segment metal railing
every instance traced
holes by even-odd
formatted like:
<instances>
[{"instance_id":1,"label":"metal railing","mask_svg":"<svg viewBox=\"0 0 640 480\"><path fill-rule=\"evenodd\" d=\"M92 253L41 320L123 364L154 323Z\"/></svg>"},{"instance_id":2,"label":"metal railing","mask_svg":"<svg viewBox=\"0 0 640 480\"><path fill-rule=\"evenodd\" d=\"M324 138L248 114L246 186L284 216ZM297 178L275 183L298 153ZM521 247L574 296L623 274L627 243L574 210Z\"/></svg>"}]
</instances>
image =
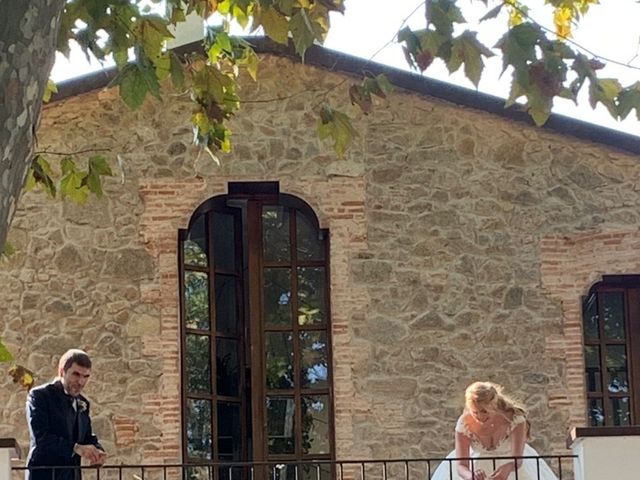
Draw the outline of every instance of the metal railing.
<instances>
[{"instance_id":1,"label":"metal railing","mask_svg":"<svg viewBox=\"0 0 640 480\"><path fill-rule=\"evenodd\" d=\"M76 480L81 471L82 480L429 480L440 464L444 462L445 475L442 480L457 479L456 468L457 461L469 461L469 467L473 472L477 467L478 458L420 458L414 459L358 460L333 461L329 460L320 460L296 462L279 461L275 462L214 462L198 464L175 464L105 465L101 467L12 467L12 480L24 479L26 470L39 473L38 477L48 480ZM573 480L573 455L550 455L546 456L498 457L482 457L483 469L493 471L499 465L512 462L520 467L514 471L511 478L518 480L525 477L522 473L522 465L526 462L532 462L527 469L535 471L533 479L527 475L526 480L548 480L541 474L544 462L549 466L559 480Z\"/></svg>"}]
</instances>

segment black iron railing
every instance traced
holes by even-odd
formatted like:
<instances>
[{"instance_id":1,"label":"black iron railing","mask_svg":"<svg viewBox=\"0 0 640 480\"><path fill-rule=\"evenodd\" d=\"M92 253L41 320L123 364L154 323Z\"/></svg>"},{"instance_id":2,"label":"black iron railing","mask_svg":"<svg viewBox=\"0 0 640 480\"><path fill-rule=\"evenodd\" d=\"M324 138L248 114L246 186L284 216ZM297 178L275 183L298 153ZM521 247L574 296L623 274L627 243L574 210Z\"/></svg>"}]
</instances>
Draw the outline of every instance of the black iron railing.
<instances>
[{"instance_id":1,"label":"black iron railing","mask_svg":"<svg viewBox=\"0 0 640 480\"><path fill-rule=\"evenodd\" d=\"M80 467L13 467L11 480L24 479L25 471L38 472L38 477L48 480L74 480L81 471L82 480L429 480L442 462L447 474L444 479L457 479L456 468L458 461L469 461L469 467L474 471L479 466L470 458L422 458L418 459L356 460L335 461L321 460L298 462L224 462L193 464L106 465L99 468L86 466ZM482 457L484 470L494 470L499 465L512 462L519 467L513 473L513 479L518 480L522 477L522 464L530 461L529 470L535 472L533 480L548 480L542 473L545 463L549 466L559 480L573 480L572 470L574 455L550 455L546 456L501 457Z\"/></svg>"}]
</instances>

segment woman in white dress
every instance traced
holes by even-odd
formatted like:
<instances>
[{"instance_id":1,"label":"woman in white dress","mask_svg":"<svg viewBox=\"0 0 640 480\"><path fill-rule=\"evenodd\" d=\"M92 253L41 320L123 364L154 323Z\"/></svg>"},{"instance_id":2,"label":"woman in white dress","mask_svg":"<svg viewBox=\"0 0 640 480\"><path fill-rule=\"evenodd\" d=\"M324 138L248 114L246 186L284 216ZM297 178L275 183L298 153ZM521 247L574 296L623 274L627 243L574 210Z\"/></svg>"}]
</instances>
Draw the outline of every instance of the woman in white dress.
<instances>
[{"instance_id":1,"label":"woman in white dress","mask_svg":"<svg viewBox=\"0 0 640 480\"><path fill-rule=\"evenodd\" d=\"M507 457L538 456L537 452L526 442L529 432L529 425L524 407L503 393L501 386L490 382L475 382L465 390L465 408L455 427L455 450L448 455L446 459L465 458L473 458L473 464L468 460L443 461L432 475L431 480L516 480L516 463L518 469L517 480L557 480L556 476L543 459L502 459L492 460L485 457Z\"/></svg>"}]
</instances>

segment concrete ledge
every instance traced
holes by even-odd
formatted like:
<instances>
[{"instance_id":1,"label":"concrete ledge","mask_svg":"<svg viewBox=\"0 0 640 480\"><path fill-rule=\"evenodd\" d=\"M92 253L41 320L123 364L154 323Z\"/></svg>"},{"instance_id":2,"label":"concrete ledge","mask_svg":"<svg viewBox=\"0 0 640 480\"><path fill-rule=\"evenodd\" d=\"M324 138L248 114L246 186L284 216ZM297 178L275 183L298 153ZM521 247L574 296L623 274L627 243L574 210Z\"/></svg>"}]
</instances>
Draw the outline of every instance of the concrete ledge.
<instances>
[{"instance_id":1,"label":"concrete ledge","mask_svg":"<svg viewBox=\"0 0 640 480\"><path fill-rule=\"evenodd\" d=\"M13 451L13 459L20 459L22 454L20 446L17 441L13 438L0 438L0 450L8 450Z\"/></svg>"},{"instance_id":2,"label":"concrete ledge","mask_svg":"<svg viewBox=\"0 0 640 480\"><path fill-rule=\"evenodd\" d=\"M571 432L571 442L570 447L576 457L574 461L574 471L576 480L637 480L640 469L640 459L638 455L640 448L640 426L632 427L604 427L574 428Z\"/></svg>"}]
</instances>

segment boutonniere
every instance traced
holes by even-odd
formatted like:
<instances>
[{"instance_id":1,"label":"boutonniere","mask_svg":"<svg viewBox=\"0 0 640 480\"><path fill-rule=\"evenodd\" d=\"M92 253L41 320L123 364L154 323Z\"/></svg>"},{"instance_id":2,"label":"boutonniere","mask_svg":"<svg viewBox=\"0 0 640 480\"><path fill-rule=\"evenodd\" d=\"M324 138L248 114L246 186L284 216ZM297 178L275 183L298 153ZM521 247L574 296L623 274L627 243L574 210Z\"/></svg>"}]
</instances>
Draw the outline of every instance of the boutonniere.
<instances>
[{"instance_id":1,"label":"boutonniere","mask_svg":"<svg viewBox=\"0 0 640 480\"><path fill-rule=\"evenodd\" d=\"M87 410L88 406L87 402L83 401L85 400L78 399L77 402L78 411L81 412L83 412Z\"/></svg>"}]
</instances>

